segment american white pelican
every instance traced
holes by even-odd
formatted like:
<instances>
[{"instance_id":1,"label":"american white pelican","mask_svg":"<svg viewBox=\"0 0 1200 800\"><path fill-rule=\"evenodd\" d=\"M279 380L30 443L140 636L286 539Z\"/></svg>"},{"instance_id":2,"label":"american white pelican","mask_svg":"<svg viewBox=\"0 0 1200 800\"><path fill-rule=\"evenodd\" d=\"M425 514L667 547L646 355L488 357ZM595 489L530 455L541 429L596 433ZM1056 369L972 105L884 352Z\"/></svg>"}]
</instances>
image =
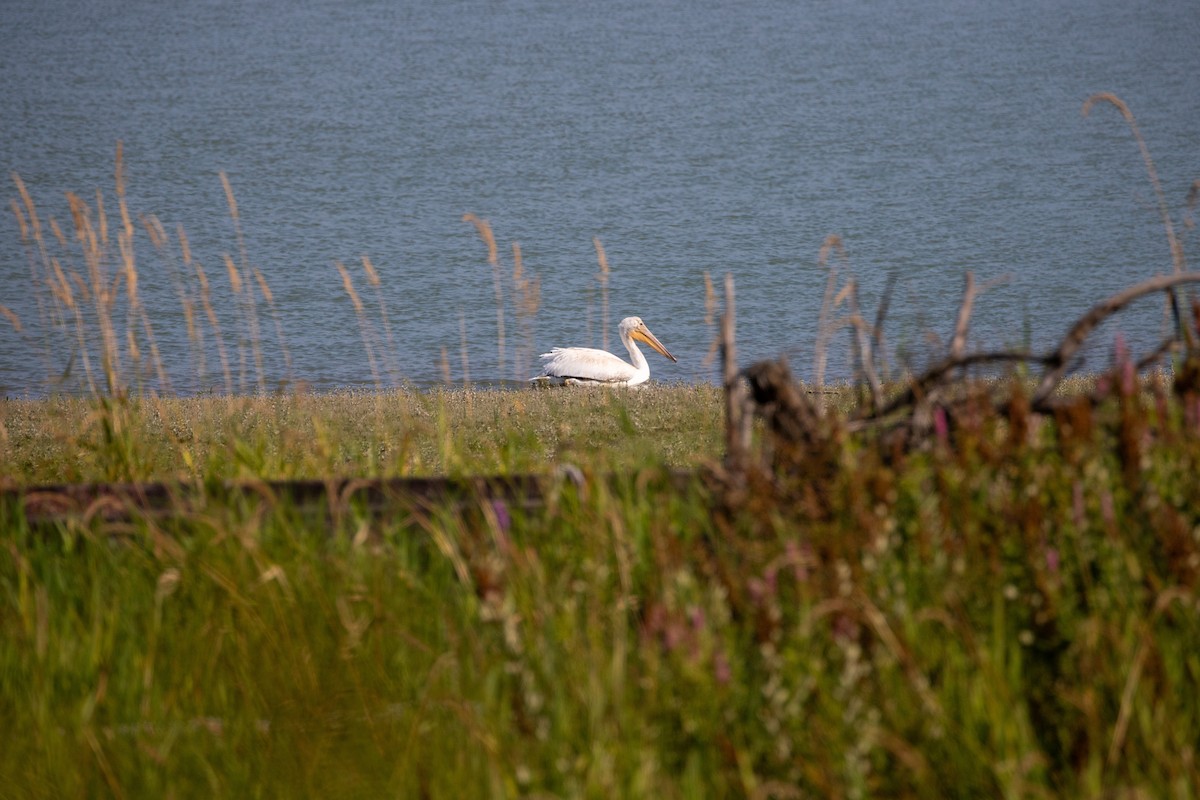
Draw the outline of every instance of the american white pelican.
<instances>
[{"instance_id":1,"label":"american white pelican","mask_svg":"<svg viewBox=\"0 0 1200 800\"><path fill-rule=\"evenodd\" d=\"M648 380L650 375L649 365L634 340L642 341L673 362L678 361L650 331L639 316L622 319L618 330L622 341L630 355L632 365L609 352L597 349L579 347L555 348L539 357L545 362L541 374L531 380L538 381L557 379L566 384L620 386L636 386Z\"/></svg>"}]
</instances>

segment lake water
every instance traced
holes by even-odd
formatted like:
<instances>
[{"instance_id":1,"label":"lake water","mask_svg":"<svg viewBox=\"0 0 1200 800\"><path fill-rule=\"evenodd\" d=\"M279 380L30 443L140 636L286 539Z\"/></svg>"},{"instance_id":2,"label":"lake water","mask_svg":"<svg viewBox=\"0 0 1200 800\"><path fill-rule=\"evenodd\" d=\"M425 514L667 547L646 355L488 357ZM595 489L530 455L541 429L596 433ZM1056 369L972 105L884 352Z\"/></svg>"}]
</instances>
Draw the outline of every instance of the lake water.
<instances>
[{"instance_id":1,"label":"lake water","mask_svg":"<svg viewBox=\"0 0 1200 800\"><path fill-rule=\"evenodd\" d=\"M417 2L349 1L47 2L0 5L0 153L10 200L18 194L7 173L20 174L42 213L69 228L68 190L93 202L99 188L115 230L114 152L122 140L130 209L183 229L210 279L231 362L249 352L250 322L230 295L222 255L243 263L219 175L226 172L238 200L247 264L262 271L276 306L259 308L259 346L268 385L289 377L322 388L409 380L424 386L465 371L475 380L493 383L533 374L529 356L555 345L602 344L596 236L608 254L609 340L620 317L638 313L679 359L677 365L650 354L655 380L712 381L703 275L736 277L741 361L784 354L808 378L826 274L817 255L827 235L840 235L869 310L894 272L897 282L885 328L893 359L927 360L950 332L967 270L980 282L1001 281L975 304L972 346L1052 345L1075 316L1117 289L1173 267L1155 196L1130 129L1110 104L1081 115L1084 99L1099 91L1118 94L1137 116L1181 235L1187 189L1200 175L1200 5L1193 0L1025 0L986 2L611 0L602 4L521 0ZM35 395L70 364L72 331L47 330L46 300L8 204L0 231L0 301L23 321L20 334L0 318L0 392ZM195 391L197 368L169 263L138 233L139 286L175 391ZM520 242L525 270L541 279L540 309L528 329L509 311L501 366L493 274L466 212L491 220L511 296L511 242ZM1085 367L1103 368L1118 329L1139 350L1154 346L1164 326L1161 298L1132 308L1100 334ZM359 320L335 263L345 264L366 306ZM841 337L830 355L831 375L847 375L848 356ZM206 328L208 385L219 384L212 331ZM362 274L361 256L368 255L382 279L378 296ZM380 300L395 344L389 349Z\"/></svg>"}]
</instances>

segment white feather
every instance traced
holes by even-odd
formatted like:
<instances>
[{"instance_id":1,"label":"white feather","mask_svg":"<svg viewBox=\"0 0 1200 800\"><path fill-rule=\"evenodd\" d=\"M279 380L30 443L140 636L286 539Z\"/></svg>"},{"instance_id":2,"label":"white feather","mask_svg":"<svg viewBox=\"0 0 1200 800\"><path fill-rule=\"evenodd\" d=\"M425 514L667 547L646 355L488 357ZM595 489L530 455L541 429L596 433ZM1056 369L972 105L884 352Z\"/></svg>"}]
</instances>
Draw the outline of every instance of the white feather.
<instances>
[{"instance_id":1,"label":"white feather","mask_svg":"<svg viewBox=\"0 0 1200 800\"><path fill-rule=\"evenodd\" d=\"M661 344L638 317L629 317L620 322L619 331L623 343L629 352L632 364L626 362L611 353L599 349L578 347L561 348L557 347L539 357L544 361L541 374L532 380L558 379L567 384L585 385L609 385L636 386L648 380L650 375L649 365L633 339L635 333L666 357L676 360Z\"/></svg>"}]
</instances>

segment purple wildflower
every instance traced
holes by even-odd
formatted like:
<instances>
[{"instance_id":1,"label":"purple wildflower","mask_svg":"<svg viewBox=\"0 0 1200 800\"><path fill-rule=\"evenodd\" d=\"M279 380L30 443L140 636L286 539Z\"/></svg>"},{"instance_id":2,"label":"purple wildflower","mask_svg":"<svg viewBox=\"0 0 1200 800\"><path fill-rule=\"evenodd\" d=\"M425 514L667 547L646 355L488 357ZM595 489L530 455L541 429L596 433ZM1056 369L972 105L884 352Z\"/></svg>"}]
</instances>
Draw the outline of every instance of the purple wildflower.
<instances>
[{"instance_id":1,"label":"purple wildflower","mask_svg":"<svg viewBox=\"0 0 1200 800\"><path fill-rule=\"evenodd\" d=\"M935 431L939 442L944 446L948 445L948 437L949 431L947 415L945 410L941 405L934 408L933 417Z\"/></svg>"},{"instance_id":2,"label":"purple wildflower","mask_svg":"<svg viewBox=\"0 0 1200 800\"><path fill-rule=\"evenodd\" d=\"M1047 547L1045 553L1047 569L1052 573L1057 573L1060 565L1060 559L1058 550L1053 547Z\"/></svg>"}]
</instances>

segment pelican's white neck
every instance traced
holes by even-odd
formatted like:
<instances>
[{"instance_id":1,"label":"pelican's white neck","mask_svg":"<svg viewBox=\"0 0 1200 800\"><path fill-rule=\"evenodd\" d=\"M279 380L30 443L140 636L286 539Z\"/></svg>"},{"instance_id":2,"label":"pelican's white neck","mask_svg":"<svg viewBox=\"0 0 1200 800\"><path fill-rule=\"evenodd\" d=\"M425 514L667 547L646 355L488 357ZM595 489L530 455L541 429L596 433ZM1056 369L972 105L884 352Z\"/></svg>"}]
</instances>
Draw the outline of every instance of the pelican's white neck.
<instances>
[{"instance_id":1,"label":"pelican's white neck","mask_svg":"<svg viewBox=\"0 0 1200 800\"><path fill-rule=\"evenodd\" d=\"M633 366L637 371L636 376L628 382L630 386L648 380L650 372L648 363L645 357L627 330L621 330L621 336L622 340L630 356L631 362Z\"/></svg>"}]
</instances>

